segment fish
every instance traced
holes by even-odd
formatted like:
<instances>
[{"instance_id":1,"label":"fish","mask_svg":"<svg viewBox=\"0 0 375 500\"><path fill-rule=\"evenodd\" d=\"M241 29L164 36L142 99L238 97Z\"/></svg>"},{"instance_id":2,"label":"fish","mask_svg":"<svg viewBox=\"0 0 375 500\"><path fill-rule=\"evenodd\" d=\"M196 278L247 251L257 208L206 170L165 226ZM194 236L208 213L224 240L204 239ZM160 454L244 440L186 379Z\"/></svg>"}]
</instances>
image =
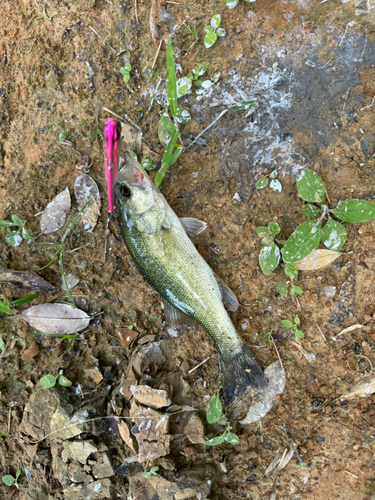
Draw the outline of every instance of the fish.
<instances>
[{"instance_id":1,"label":"fish","mask_svg":"<svg viewBox=\"0 0 375 500\"><path fill-rule=\"evenodd\" d=\"M117 166L112 167L108 187L114 204L113 213L118 223L123 240L139 272L146 280L163 298L165 315L177 324L190 324L193 320L203 327L213 341L218 353L221 384L225 398L230 404L250 388L260 391L267 385L263 371L247 345L237 332L224 306L224 301L230 309L235 310L239 305L233 293L214 272L197 250L189 236L198 234L207 226L205 222L190 218L179 218L172 209L161 192L157 189L147 173L133 156L126 154L124 167L117 170ZM119 133L119 125L114 124L115 120L108 120L113 136ZM111 160L116 161L117 155Z\"/></svg>"}]
</instances>

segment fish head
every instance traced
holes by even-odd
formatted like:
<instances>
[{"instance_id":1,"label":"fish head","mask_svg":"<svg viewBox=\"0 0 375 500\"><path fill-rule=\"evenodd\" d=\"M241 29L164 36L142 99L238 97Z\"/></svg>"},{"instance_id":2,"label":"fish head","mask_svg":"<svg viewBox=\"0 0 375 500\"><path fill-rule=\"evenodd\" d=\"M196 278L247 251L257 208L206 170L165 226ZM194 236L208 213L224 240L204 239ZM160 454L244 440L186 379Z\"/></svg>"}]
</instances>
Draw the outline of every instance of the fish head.
<instances>
[{"instance_id":1,"label":"fish head","mask_svg":"<svg viewBox=\"0 0 375 500\"><path fill-rule=\"evenodd\" d=\"M114 191L116 203L116 210L125 213L125 218L141 232L150 233L154 233L161 229L163 221L166 216L166 211L167 207L164 198L156 188L146 172L141 166L135 158L127 153L124 167L119 171L116 183L114 187Z\"/></svg>"}]
</instances>

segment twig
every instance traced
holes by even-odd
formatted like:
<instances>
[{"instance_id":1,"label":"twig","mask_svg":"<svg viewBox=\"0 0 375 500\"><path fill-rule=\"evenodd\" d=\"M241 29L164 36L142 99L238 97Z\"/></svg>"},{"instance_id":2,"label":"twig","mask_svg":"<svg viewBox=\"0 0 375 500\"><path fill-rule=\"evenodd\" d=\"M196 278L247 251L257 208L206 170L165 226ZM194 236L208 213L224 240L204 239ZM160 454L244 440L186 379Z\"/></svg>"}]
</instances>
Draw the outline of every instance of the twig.
<instances>
[{"instance_id":1,"label":"twig","mask_svg":"<svg viewBox=\"0 0 375 500\"><path fill-rule=\"evenodd\" d=\"M184 148L185 151L191 147L205 132L209 129L223 116L227 113L228 109L226 109L222 111L213 122L209 125L195 138L193 142L188 145L188 146Z\"/></svg>"},{"instance_id":2,"label":"twig","mask_svg":"<svg viewBox=\"0 0 375 500\"><path fill-rule=\"evenodd\" d=\"M318 69L320 70L324 69L327 65L328 66L331 61L332 61L333 57L334 56L332 56L325 65Z\"/></svg>"},{"instance_id":3,"label":"twig","mask_svg":"<svg viewBox=\"0 0 375 500\"><path fill-rule=\"evenodd\" d=\"M349 22L346 26L344 33L340 42L339 46L340 48L344 39L348 29L349 24Z\"/></svg>"},{"instance_id":4,"label":"twig","mask_svg":"<svg viewBox=\"0 0 375 500\"><path fill-rule=\"evenodd\" d=\"M8 434L10 434L11 430L11 408L9 408L8 417Z\"/></svg>"},{"instance_id":5,"label":"twig","mask_svg":"<svg viewBox=\"0 0 375 500\"><path fill-rule=\"evenodd\" d=\"M321 329L317 323L316 325L324 340L326 343L326 339Z\"/></svg>"},{"instance_id":6,"label":"twig","mask_svg":"<svg viewBox=\"0 0 375 500\"><path fill-rule=\"evenodd\" d=\"M349 87L346 94L344 101L343 108L343 112L345 109L348 97L349 91L350 91L350 87Z\"/></svg>"},{"instance_id":7,"label":"twig","mask_svg":"<svg viewBox=\"0 0 375 500\"><path fill-rule=\"evenodd\" d=\"M152 71L154 68L156 63L160 50L163 40L164 39L161 39L156 52L153 62L151 69Z\"/></svg>"},{"instance_id":8,"label":"twig","mask_svg":"<svg viewBox=\"0 0 375 500\"><path fill-rule=\"evenodd\" d=\"M157 0L152 0L152 3L150 11L150 21L149 19L150 28L152 39L155 45L157 45L158 41L158 34L156 26L156 18Z\"/></svg>"},{"instance_id":9,"label":"twig","mask_svg":"<svg viewBox=\"0 0 375 500\"><path fill-rule=\"evenodd\" d=\"M105 107L103 107L103 110L111 114L117 118L123 123L125 117L125 120L135 127L140 131L141 131L141 128L133 122L134 121L127 116L129 115L124 114L124 118L123 118L111 110Z\"/></svg>"},{"instance_id":10,"label":"twig","mask_svg":"<svg viewBox=\"0 0 375 500\"><path fill-rule=\"evenodd\" d=\"M116 53L115 49L105 42L105 41L97 32L90 24L89 27L96 35L97 35L100 40L116 54Z\"/></svg>"},{"instance_id":11,"label":"twig","mask_svg":"<svg viewBox=\"0 0 375 500\"><path fill-rule=\"evenodd\" d=\"M137 22L139 22L138 16L137 5L137 0L134 0L135 4L135 17Z\"/></svg>"},{"instance_id":12,"label":"twig","mask_svg":"<svg viewBox=\"0 0 375 500\"><path fill-rule=\"evenodd\" d=\"M199 367L209 360L211 358L209 357L205 359L200 363L190 370L189 369L188 374L192 373L194 371Z\"/></svg>"},{"instance_id":13,"label":"twig","mask_svg":"<svg viewBox=\"0 0 375 500\"><path fill-rule=\"evenodd\" d=\"M375 105L375 97L374 97L370 105L364 107L359 110L362 111L371 107Z\"/></svg>"},{"instance_id":14,"label":"twig","mask_svg":"<svg viewBox=\"0 0 375 500\"><path fill-rule=\"evenodd\" d=\"M244 282L242 277L240 273L239 274L242 286L244 292L246 293L246 290Z\"/></svg>"},{"instance_id":15,"label":"twig","mask_svg":"<svg viewBox=\"0 0 375 500\"><path fill-rule=\"evenodd\" d=\"M369 358L363 355L354 354L356 355L353 355L359 357L366 359L368 362L370 366L372 372L373 370L373 366Z\"/></svg>"},{"instance_id":16,"label":"twig","mask_svg":"<svg viewBox=\"0 0 375 500\"><path fill-rule=\"evenodd\" d=\"M273 337L271 337L272 339L273 344L277 354L281 367L283 368L283 366L280 355L279 354L279 353L274 340Z\"/></svg>"},{"instance_id":17,"label":"twig","mask_svg":"<svg viewBox=\"0 0 375 500\"><path fill-rule=\"evenodd\" d=\"M350 472L345 470L344 472L352 476L357 479L358 479L358 476L355 475Z\"/></svg>"}]
</instances>

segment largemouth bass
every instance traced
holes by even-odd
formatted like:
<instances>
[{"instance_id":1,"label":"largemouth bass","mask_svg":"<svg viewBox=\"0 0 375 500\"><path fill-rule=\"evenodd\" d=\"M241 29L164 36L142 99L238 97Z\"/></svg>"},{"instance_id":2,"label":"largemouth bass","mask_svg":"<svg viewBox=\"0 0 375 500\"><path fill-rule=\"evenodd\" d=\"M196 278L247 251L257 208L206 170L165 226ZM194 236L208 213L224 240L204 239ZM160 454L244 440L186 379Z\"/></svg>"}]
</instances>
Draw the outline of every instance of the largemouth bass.
<instances>
[{"instance_id":1,"label":"largemouth bass","mask_svg":"<svg viewBox=\"0 0 375 500\"><path fill-rule=\"evenodd\" d=\"M127 155L124 166L117 174L112 184L108 184L108 189L112 191L110 199L114 201L114 214L118 222L124 242L139 272L162 297L170 310L181 316L185 315L197 321L211 337L217 349L224 393L228 401L232 402L248 388L263 389L266 385L264 374L249 348L237 333L223 304L222 291L225 286L201 256L190 239L183 225L163 196L156 188L146 172L132 156ZM190 228L196 220L183 219L184 225Z\"/></svg>"}]
</instances>

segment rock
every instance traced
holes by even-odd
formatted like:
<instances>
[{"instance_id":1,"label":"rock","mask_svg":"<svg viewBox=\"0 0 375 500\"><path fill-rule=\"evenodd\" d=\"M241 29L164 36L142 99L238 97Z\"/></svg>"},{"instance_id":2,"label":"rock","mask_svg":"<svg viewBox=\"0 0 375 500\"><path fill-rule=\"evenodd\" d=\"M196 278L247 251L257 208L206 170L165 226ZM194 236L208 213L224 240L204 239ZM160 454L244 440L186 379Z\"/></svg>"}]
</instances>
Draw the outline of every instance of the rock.
<instances>
[{"instance_id":1,"label":"rock","mask_svg":"<svg viewBox=\"0 0 375 500\"><path fill-rule=\"evenodd\" d=\"M169 415L164 415L150 408L142 407L133 402L130 411L130 416L135 423L131 431L136 438L139 446L139 462L153 459L170 454L169 453L170 435L168 434L169 428Z\"/></svg>"},{"instance_id":2,"label":"rock","mask_svg":"<svg viewBox=\"0 0 375 500\"><path fill-rule=\"evenodd\" d=\"M69 273L70 274L66 274L65 277L66 283L68 287L68 289L70 289L74 288L79 282L81 280L74 275ZM65 289L65 287L63 282L61 279L60 284L61 282L61 287L64 291Z\"/></svg>"},{"instance_id":3,"label":"rock","mask_svg":"<svg viewBox=\"0 0 375 500\"><path fill-rule=\"evenodd\" d=\"M88 423L83 422L88 418L88 410L81 409L75 412L73 406L67 401L63 388L57 386L53 388L47 389L39 387L34 391L25 407L21 424L20 429L23 433L27 434L36 440L42 439L48 434L53 433L47 438L52 441L60 441L71 438L78 435L83 432L87 432L89 428Z\"/></svg>"},{"instance_id":4,"label":"rock","mask_svg":"<svg viewBox=\"0 0 375 500\"><path fill-rule=\"evenodd\" d=\"M151 499L160 500L174 500L174 495L180 491L178 484L167 480L160 476L152 476L148 479L143 477L141 472L133 476L129 477L130 499L134 500L147 500Z\"/></svg>"},{"instance_id":5,"label":"rock","mask_svg":"<svg viewBox=\"0 0 375 500\"><path fill-rule=\"evenodd\" d=\"M136 379L134 378L128 378L130 379L126 379L121 385L119 392L126 400L129 400L132 396L131 387L136 385L137 383Z\"/></svg>"},{"instance_id":6,"label":"rock","mask_svg":"<svg viewBox=\"0 0 375 500\"><path fill-rule=\"evenodd\" d=\"M168 397L167 393L163 390L159 390L151 388L145 385L141 385L137 386L132 385L130 388L132 394L136 401L146 406L156 409L162 408L170 405L171 401Z\"/></svg>"},{"instance_id":7,"label":"rock","mask_svg":"<svg viewBox=\"0 0 375 500\"><path fill-rule=\"evenodd\" d=\"M146 345L139 350L136 354L134 358L132 363L132 367L136 374L140 376L146 371L150 369L151 365L153 365L157 367L161 367L166 360L160 345L160 342L153 342Z\"/></svg>"},{"instance_id":8,"label":"rock","mask_svg":"<svg viewBox=\"0 0 375 500\"><path fill-rule=\"evenodd\" d=\"M202 421L197 415L191 414L185 427L184 433L189 440L192 444L205 444L204 430Z\"/></svg>"},{"instance_id":9,"label":"rock","mask_svg":"<svg viewBox=\"0 0 375 500\"><path fill-rule=\"evenodd\" d=\"M104 500L112 498L110 493L111 481L108 479L99 479L101 480L91 482L87 484L73 484L63 490L65 497L70 500Z\"/></svg>"},{"instance_id":10,"label":"rock","mask_svg":"<svg viewBox=\"0 0 375 500\"><path fill-rule=\"evenodd\" d=\"M187 500L196 499L197 497L197 493L195 489L191 488L187 488L185 489L180 491L174 494L174 500Z\"/></svg>"},{"instance_id":11,"label":"rock","mask_svg":"<svg viewBox=\"0 0 375 500\"><path fill-rule=\"evenodd\" d=\"M100 452L96 454L96 463L92 465L91 469L93 475L95 479L100 479L110 477L114 475L114 472L107 454L104 452Z\"/></svg>"},{"instance_id":12,"label":"rock","mask_svg":"<svg viewBox=\"0 0 375 500\"><path fill-rule=\"evenodd\" d=\"M92 476L86 472L80 462L75 460L69 464L67 471L68 471L68 476L70 480L71 481L77 483L88 483L92 480Z\"/></svg>"},{"instance_id":13,"label":"rock","mask_svg":"<svg viewBox=\"0 0 375 500\"><path fill-rule=\"evenodd\" d=\"M278 360L267 367L264 373L268 383L267 387L256 395L250 408L245 418L239 422L242 424L249 424L257 421L262 418L271 410L274 405L276 400L276 396L282 394L285 388L286 382L286 374L284 369Z\"/></svg>"},{"instance_id":14,"label":"rock","mask_svg":"<svg viewBox=\"0 0 375 500\"><path fill-rule=\"evenodd\" d=\"M85 374L89 377L97 384L99 384L103 379L103 377L99 369L99 361L96 357L90 356L90 358L86 361L85 366Z\"/></svg>"},{"instance_id":15,"label":"rock","mask_svg":"<svg viewBox=\"0 0 375 500\"><path fill-rule=\"evenodd\" d=\"M324 286L322 289L322 293L328 298L333 298L335 295L337 290L335 286Z\"/></svg>"},{"instance_id":16,"label":"rock","mask_svg":"<svg viewBox=\"0 0 375 500\"><path fill-rule=\"evenodd\" d=\"M85 464L87 459L89 455L98 451L97 447L96 447L92 441L72 441L64 442L63 446L63 450L61 454L61 458L65 463L71 460L78 460L81 464Z\"/></svg>"}]
</instances>

